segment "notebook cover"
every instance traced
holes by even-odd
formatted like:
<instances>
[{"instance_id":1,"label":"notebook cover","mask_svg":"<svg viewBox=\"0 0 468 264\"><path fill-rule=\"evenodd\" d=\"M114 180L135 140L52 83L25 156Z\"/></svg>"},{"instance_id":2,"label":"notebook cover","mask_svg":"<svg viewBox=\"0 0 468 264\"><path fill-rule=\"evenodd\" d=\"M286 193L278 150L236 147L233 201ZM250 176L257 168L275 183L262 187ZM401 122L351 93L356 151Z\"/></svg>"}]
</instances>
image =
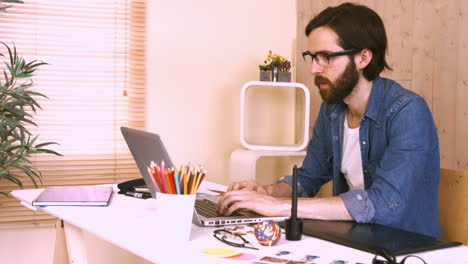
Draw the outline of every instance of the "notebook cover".
<instances>
[{"instance_id":1,"label":"notebook cover","mask_svg":"<svg viewBox=\"0 0 468 264\"><path fill-rule=\"evenodd\" d=\"M54 186L45 188L43 192L32 202L32 206L106 206L108 205L113 192L112 186Z\"/></svg>"},{"instance_id":2,"label":"notebook cover","mask_svg":"<svg viewBox=\"0 0 468 264\"><path fill-rule=\"evenodd\" d=\"M384 251L394 256L405 255L407 254L462 245L458 242L446 241L436 238L416 233L377 224L360 224L350 221L332 221L310 220L304 220L303 227L303 233L311 236L371 253L375 254L379 254Z\"/></svg>"}]
</instances>

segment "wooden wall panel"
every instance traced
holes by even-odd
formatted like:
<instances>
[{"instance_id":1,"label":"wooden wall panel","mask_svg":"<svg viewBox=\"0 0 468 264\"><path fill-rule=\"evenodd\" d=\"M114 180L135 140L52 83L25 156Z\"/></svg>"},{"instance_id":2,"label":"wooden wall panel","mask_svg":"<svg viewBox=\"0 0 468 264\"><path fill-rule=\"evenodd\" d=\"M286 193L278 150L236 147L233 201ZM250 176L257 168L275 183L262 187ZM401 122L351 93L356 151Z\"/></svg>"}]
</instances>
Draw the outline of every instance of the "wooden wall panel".
<instances>
[{"instance_id":1,"label":"wooden wall panel","mask_svg":"<svg viewBox=\"0 0 468 264\"><path fill-rule=\"evenodd\" d=\"M411 77L413 90L422 96L423 96L426 101L432 109L433 103L433 95L431 87L432 87L434 76L434 41L438 36L434 32L434 28L427 25L427 22L430 21L436 17L436 13L434 8L435 2L434 0L416 0L414 3L413 23L412 27L413 31L412 54L412 66Z\"/></svg>"},{"instance_id":2,"label":"wooden wall panel","mask_svg":"<svg viewBox=\"0 0 468 264\"><path fill-rule=\"evenodd\" d=\"M465 27L468 23L468 1L462 0L391 0L387 1L371 0L359 0L354 2L363 4L375 10L382 18L386 27L389 44L388 60L394 71L384 71L381 75L397 81L407 88L416 92L425 98L431 109L438 129L441 148L441 166L445 168L464 170L468 170L468 112L468 105L466 101L468 94L468 42L468 31ZM300 52L306 49L306 38L304 34L304 29L310 19L316 14L328 6L335 6L346 1L336 0L332 1L298 0L298 18L297 57L300 58ZM311 126L314 123L321 100L308 69L300 69L305 65L298 60L296 80L305 84L311 89Z\"/></svg>"},{"instance_id":3,"label":"wooden wall panel","mask_svg":"<svg viewBox=\"0 0 468 264\"><path fill-rule=\"evenodd\" d=\"M455 128L457 72L456 67L458 59L458 47L457 47L459 28L457 11L459 1L454 1L438 0L434 6L436 15L432 21L434 30L438 37L435 38L434 76L433 91L434 96L433 101L433 113L438 129L439 140L441 145L441 166L445 168L455 168Z\"/></svg>"},{"instance_id":4,"label":"wooden wall panel","mask_svg":"<svg viewBox=\"0 0 468 264\"><path fill-rule=\"evenodd\" d=\"M297 6L298 10L298 21L297 34L298 38L296 51L297 63L295 70L296 72L296 81L305 85L309 88L310 94L310 125L309 135L312 135L312 127L316 118L316 116L319 111L321 100L320 96L313 82L313 78L311 77L310 70L305 63L302 57L302 52L307 50L307 43L305 35L305 29L309 21L313 17L319 12L315 5L326 7L325 1L299 1Z\"/></svg>"},{"instance_id":5,"label":"wooden wall panel","mask_svg":"<svg viewBox=\"0 0 468 264\"><path fill-rule=\"evenodd\" d=\"M468 36L466 27L468 24L468 1L460 1L460 7L458 11L457 10L460 28L458 43L458 49L457 53L458 57L457 74L457 89L456 102L455 145L455 157L456 161L455 168L466 171L468 171L468 108Z\"/></svg>"},{"instance_id":6,"label":"wooden wall panel","mask_svg":"<svg viewBox=\"0 0 468 264\"><path fill-rule=\"evenodd\" d=\"M382 76L399 81L406 81L411 79L412 60L411 55L412 51L411 48L413 37L413 33L412 28L407 26L412 24L413 16L413 3L407 0L403 1L392 0L390 1L375 1L374 9L381 17L387 30L387 35L393 37L388 37L388 52L387 61L393 69L392 71L385 70L382 75Z\"/></svg>"}]
</instances>

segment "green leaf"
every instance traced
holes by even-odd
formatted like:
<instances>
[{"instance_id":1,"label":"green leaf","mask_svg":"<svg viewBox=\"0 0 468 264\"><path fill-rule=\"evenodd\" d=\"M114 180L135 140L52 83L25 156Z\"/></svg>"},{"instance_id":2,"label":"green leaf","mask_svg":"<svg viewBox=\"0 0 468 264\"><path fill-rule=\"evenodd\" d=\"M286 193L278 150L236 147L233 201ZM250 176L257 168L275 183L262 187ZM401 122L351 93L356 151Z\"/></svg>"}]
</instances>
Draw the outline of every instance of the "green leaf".
<instances>
[{"instance_id":1,"label":"green leaf","mask_svg":"<svg viewBox=\"0 0 468 264\"><path fill-rule=\"evenodd\" d=\"M0 2L7 3L22 3L20 4L25 3L23 1L19 0L0 0Z\"/></svg>"},{"instance_id":2,"label":"green leaf","mask_svg":"<svg viewBox=\"0 0 468 264\"><path fill-rule=\"evenodd\" d=\"M35 148L39 148L50 145L60 145L59 143L55 142L44 142L46 143L41 143L36 145Z\"/></svg>"},{"instance_id":3,"label":"green leaf","mask_svg":"<svg viewBox=\"0 0 468 264\"><path fill-rule=\"evenodd\" d=\"M23 78L29 78L33 76L32 74L19 74L15 76L17 77L15 78L20 78L18 79Z\"/></svg>"},{"instance_id":4,"label":"green leaf","mask_svg":"<svg viewBox=\"0 0 468 264\"><path fill-rule=\"evenodd\" d=\"M6 84L10 83L10 81L8 75L7 76L6 71L3 71L4 75L5 81Z\"/></svg>"},{"instance_id":5,"label":"green leaf","mask_svg":"<svg viewBox=\"0 0 468 264\"><path fill-rule=\"evenodd\" d=\"M31 152L32 153L36 154L43 153L51 154L59 156L63 156L63 155L59 153L52 150L44 149L37 149Z\"/></svg>"},{"instance_id":6,"label":"green leaf","mask_svg":"<svg viewBox=\"0 0 468 264\"><path fill-rule=\"evenodd\" d=\"M35 136L30 140L29 141L30 137L28 137L29 145L32 146L33 146L38 137L39 136Z\"/></svg>"},{"instance_id":7,"label":"green leaf","mask_svg":"<svg viewBox=\"0 0 468 264\"><path fill-rule=\"evenodd\" d=\"M43 94L38 92L28 91L28 95L38 96L46 98L48 98L47 96Z\"/></svg>"},{"instance_id":8,"label":"green leaf","mask_svg":"<svg viewBox=\"0 0 468 264\"><path fill-rule=\"evenodd\" d=\"M37 67L42 65L46 65L49 63L42 62L38 62L35 60L27 64L26 65L27 68L34 69L34 71L36 67L37 69Z\"/></svg>"},{"instance_id":9,"label":"green leaf","mask_svg":"<svg viewBox=\"0 0 468 264\"><path fill-rule=\"evenodd\" d=\"M10 65L14 65L14 58L11 50L9 46L4 43L3 43L6 47L9 54L10 61Z\"/></svg>"},{"instance_id":10,"label":"green leaf","mask_svg":"<svg viewBox=\"0 0 468 264\"><path fill-rule=\"evenodd\" d=\"M0 11L4 11L9 8L13 6L11 5L6 5L8 6L0 7Z\"/></svg>"},{"instance_id":11,"label":"green leaf","mask_svg":"<svg viewBox=\"0 0 468 264\"><path fill-rule=\"evenodd\" d=\"M22 189L23 187L23 185L21 181L15 177L8 175L9 176L5 176L1 177L3 178L11 182L12 182L17 185L21 187Z\"/></svg>"},{"instance_id":12,"label":"green leaf","mask_svg":"<svg viewBox=\"0 0 468 264\"><path fill-rule=\"evenodd\" d=\"M5 62L4 64L5 64L9 71L11 75L14 75L14 68L12 68L12 67L9 63Z\"/></svg>"},{"instance_id":13,"label":"green leaf","mask_svg":"<svg viewBox=\"0 0 468 264\"><path fill-rule=\"evenodd\" d=\"M25 173L33 183L37 189L37 187L38 187L36 179L38 179L42 184L42 176L40 172L38 170L37 172L32 169L24 167L23 170Z\"/></svg>"}]
</instances>

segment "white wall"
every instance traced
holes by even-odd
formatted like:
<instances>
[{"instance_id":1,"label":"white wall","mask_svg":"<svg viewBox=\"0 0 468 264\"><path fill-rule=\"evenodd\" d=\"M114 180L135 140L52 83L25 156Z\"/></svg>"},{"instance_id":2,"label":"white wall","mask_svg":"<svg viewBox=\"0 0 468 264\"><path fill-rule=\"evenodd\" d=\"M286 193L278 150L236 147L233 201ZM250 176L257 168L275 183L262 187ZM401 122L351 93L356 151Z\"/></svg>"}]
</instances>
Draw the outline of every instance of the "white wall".
<instances>
[{"instance_id":1,"label":"white wall","mask_svg":"<svg viewBox=\"0 0 468 264\"><path fill-rule=\"evenodd\" d=\"M36 263L40 264L53 263L54 256L55 232L54 226L47 226L43 227L24 227L0 228L0 263L12 263L19 264Z\"/></svg>"},{"instance_id":2,"label":"white wall","mask_svg":"<svg viewBox=\"0 0 468 264\"><path fill-rule=\"evenodd\" d=\"M147 53L148 94L147 129L160 134L165 142L176 164L184 163L188 161L204 164L208 170L208 180L227 184L228 162L231 151L239 147L239 103L240 89L245 82L258 79L258 64L262 63L269 49L294 61L293 50L296 31L296 2L280 0L250 0L227 1L206 0L192 1L186 0L174 1L150 0L148 4ZM51 263L54 248L55 232L53 227L0 229L0 263ZM88 244L91 263L145 263L141 259L131 254L96 238L90 238Z\"/></svg>"},{"instance_id":3,"label":"white wall","mask_svg":"<svg viewBox=\"0 0 468 264\"><path fill-rule=\"evenodd\" d=\"M296 1L273 0L248 0L228 1L206 0L192 1L186 0L174 1L148 0L147 83L148 90L147 103L147 130L160 134L174 162L179 165L189 162L196 164L203 164L208 170L207 179L220 183L228 183L228 170L230 153L240 146L239 137L239 107L240 89L245 82L259 79L258 65L263 63L269 49L293 61L296 31Z\"/></svg>"}]
</instances>

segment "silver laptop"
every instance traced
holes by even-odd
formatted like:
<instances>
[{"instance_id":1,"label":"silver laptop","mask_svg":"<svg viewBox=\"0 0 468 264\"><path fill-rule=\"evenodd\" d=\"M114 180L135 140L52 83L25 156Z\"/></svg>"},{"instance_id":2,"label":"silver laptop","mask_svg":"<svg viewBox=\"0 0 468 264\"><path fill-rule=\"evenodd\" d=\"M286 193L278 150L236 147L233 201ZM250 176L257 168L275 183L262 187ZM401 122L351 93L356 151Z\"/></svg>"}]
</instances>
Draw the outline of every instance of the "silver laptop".
<instances>
[{"instance_id":1,"label":"silver laptop","mask_svg":"<svg viewBox=\"0 0 468 264\"><path fill-rule=\"evenodd\" d=\"M156 187L150 177L147 170L147 166L153 161L159 165L163 160L168 168L174 165L171 160L167 151L159 135L126 127L121 127L122 134L150 192L152 197L156 198ZM202 226L212 226L235 225L255 223L267 220L283 221L288 217L268 217L257 214L253 212L245 211L235 212L235 215L227 216L219 216L216 212L216 207L220 196L197 196L193 217L193 223Z\"/></svg>"}]
</instances>

